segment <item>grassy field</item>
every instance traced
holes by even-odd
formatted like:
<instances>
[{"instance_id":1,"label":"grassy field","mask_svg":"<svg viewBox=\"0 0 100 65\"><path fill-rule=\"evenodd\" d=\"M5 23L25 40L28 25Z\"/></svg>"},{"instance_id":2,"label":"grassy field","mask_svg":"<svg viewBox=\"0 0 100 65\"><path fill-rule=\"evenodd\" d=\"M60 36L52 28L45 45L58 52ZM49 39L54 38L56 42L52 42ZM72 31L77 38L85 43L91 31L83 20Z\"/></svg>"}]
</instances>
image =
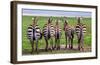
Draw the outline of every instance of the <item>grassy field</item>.
<instances>
[{"instance_id":1,"label":"grassy field","mask_svg":"<svg viewBox=\"0 0 100 65\"><path fill-rule=\"evenodd\" d=\"M31 23L32 25L32 16L23 16L22 23L22 51L24 55L25 53L23 52L29 53L27 52L31 51L31 45L28 39L27 38L27 28ZM86 24L87 31L84 37L84 43L85 47L91 47L91 37L92 39L91 34L91 18L83 18L83 23ZM39 19L37 23L42 30L44 25L47 21L46 18L47 17L39 17ZM75 18L69 17L68 20L70 22L68 22L72 27L76 27L75 26L77 23L77 19ZM39 41L39 48L45 48L45 42L43 37L42 40ZM61 44L61 45L65 45L66 43L64 33L64 31L62 31ZM63 29L63 23L64 25L63 18L61 18L62 20L60 23L61 28ZM77 41L76 34L74 40L74 45L77 46ZM69 53L69 51L65 51L63 52L62 50L61 53L67 52L65 53ZM70 51L70 53L74 52L76 51ZM56 17L53 17L53 19L56 19ZM54 26L55 24L55 22L53 21ZM56 52L56 53L60 53L61 52ZM48 53L43 53L46 54Z\"/></svg>"}]
</instances>

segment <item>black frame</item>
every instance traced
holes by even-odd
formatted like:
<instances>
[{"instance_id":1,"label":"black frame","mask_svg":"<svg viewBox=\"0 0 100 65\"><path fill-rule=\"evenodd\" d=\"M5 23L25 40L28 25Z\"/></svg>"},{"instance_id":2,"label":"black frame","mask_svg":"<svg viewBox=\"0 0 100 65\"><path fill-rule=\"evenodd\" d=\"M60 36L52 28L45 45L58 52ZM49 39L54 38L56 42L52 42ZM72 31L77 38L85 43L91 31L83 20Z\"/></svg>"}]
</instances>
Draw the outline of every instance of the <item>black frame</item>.
<instances>
[{"instance_id":1,"label":"black frame","mask_svg":"<svg viewBox=\"0 0 100 65\"><path fill-rule=\"evenodd\" d=\"M97 42L98 41L97 38L98 39L97 35L98 35L97 31L98 33L97 28L97 23L98 25L97 21L98 17L97 16L98 12L97 14L98 10L97 12L98 8L97 6L88 5L84 5L70 4L64 4L52 3L38 2L33 2L19 1L11 1L10 5L11 3L11 63L17 64L22 63L35 63L39 62L37 63L42 62L46 62L57 61L61 61L74 60L90 59L96 59L98 56L98 51L97 53L98 49L97 46L98 46ZM91 57L77 58L71 58L57 59L46 60L42 60L28 61L17 61L17 32L16 34L17 30L17 4L32 4L30 5L34 4L39 5L45 5L56 6L60 6L67 7L65 6L72 7L76 7L89 8L95 8L96 10L96 25L95 23L96 27L96 54L95 53L96 56L95 57Z\"/></svg>"}]
</instances>

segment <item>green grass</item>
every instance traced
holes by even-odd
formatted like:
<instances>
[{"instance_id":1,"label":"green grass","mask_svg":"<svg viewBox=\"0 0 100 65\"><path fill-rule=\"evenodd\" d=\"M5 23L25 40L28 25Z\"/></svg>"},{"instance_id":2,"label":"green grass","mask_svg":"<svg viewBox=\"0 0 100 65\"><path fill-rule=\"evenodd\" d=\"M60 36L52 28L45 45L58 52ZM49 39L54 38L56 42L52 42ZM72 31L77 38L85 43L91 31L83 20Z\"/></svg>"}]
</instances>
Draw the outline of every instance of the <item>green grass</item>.
<instances>
[{"instance_id":1,"label":"green grass","mask_svg":"<svg viewBox=\"0 0 100 65\"><path fill-rule=\"evenodd\" d=\"M32 16L23 16L22 23L22 48L23 50L28 49L29 49L30 52L31 49L31 45L28 39L27 38L27 28L31 23L32 25ZM87 46L91 46L91 38L92 40L91 33L91 18L83 18L83 19L82 23L86 24L87 31L84 37L84 45ZM37 23L42 30L44 25L47 21L46 18L47 17L39 17L39 19ZM77 22L76 18L69 17L68 19L69 23L68 21L69 25L71 25L72 27L76 27L74 26L78 23ZM39 48L45 48L45 42L43 37L42 40L39 41L39 46L38 44ZM66 43L64 35L64 31L62 30L61 44L65 45L64 44ZM63 18L61 18L62 21L60 23L61 28L63 29L63 23L64 25ZM74 45L77 45L77 41L76 34L74 40ZM54 19L56 19L56 17L51 17ZM55 25L55 21L53 21L54 26ZM49 40L49 42L50 42L50 41Z\"/></svg>"}]
</instances>

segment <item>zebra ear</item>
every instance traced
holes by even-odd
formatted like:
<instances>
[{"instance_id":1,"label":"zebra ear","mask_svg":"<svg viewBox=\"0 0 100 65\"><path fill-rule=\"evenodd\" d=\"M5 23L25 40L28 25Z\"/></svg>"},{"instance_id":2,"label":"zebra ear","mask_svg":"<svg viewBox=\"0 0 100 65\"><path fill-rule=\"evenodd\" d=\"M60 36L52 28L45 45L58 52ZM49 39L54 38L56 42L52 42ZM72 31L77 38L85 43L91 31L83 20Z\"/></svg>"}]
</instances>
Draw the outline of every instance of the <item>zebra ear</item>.
<instances>
[{"instance_id":1,"label":"zebra ear","mask_svg":"<svg viewBox=\"0 0 100 65\"><path fill-rule=\"evenodd\" d=\"M39 19L39 17L36 17L35 21L36 25Z\"/></svg>"},{"instance_id":2,"label":"zebra ear","mask_svg":"<svg viewBox=\"0 0 100 65\"><path fill-rule=\"evenodd\" d=\"M68 24L68 22L69 21L65 20L65 24Z\"/></svg>"},{"instance_id":3,"label":"zebra ear","mask_svg":"<svg viewBox=\"0 0 100 65\"><path fill-rule=\"evenodd\" d=\"M79 24L81 23L83 18L82 17L78 17L77 19Z\"/></svg>"},{"instance_id":4,"label":"zebra ear","mask_svg":"<svg viewBox=\"0 0 100 65\"><path fill-rule=\"evenodd\" d=\"M78 19L82 20L84 18L80 17L76 17L77 21Z\"/></svg>"},{"instance_id":5,"label":"zebra ear","mask_svg":"<svg viewBox=\"0 0 100 65\"><path fill-rule=\"evenodd\" d=\"M48 18L48 23L50 23L50 18Z\"/></svg>"},{"instance_id":6,"label":"zebra ear","mask_svg":"<svg viewBox=\"0 0 100 65\"><path fill-rule=\"evenodd\" d=\"M36 24L35 23L35 18L32 18L32 25Z\"/></svg>"},{"instance_id":7,"label":"zebra ear","mask_svg":"<svg viewBox=\"0 0 100 65\"><path fill-rule=\"evenodd\" d=\"M52 23L53 19L53 18L51 18L50 20Z\"/></svg>"},{"instance_id":8,"label":"zebra ear","mask_svg":"<svg viewBox=\"0 0 100 65\"><path fill-rule=\"evenodd\" d=\"M65 21L68 22L67 18L68 19L67 17L64 17L64 23Z\"/></svg>"},{"instance_id":9,"label":"zebra ear","mask_svg":"<svg viewBox=\"0 0 100 65\"><path fill-rule=\"evenodd\" d=\"M57 17L56 24L57 26L58 24L58 19Z\"/></svg>"},{"instance_id":10,"label":"zebra ear","mask_svg":"<svg viewBox=\"0 0 100 65\"><path fill-rule=\"evenodd\" d=\"M50 23L54 20L50 18L49 18L48 21L48 23Z\"/></svg>"},{"instance_id":11,"label":"zebra ear","mask_svg":"<svg viewBox=\"0 0 100 65\"><path fill-rule=\"evenodd\" d=\"M32 18L32 22L34 19L35 18Z\"/></svg>"},{"instance_id":12,"label":"zebra ear","mask_svg":"<svg viewBox=\"0 0 100 65\"><path fill-rule=\"evenodd\" d=\"M36 24L37 24L38 18L39 17L34 17L33 19L32 17L33 25Z\"/></svg>"}]
</instances>

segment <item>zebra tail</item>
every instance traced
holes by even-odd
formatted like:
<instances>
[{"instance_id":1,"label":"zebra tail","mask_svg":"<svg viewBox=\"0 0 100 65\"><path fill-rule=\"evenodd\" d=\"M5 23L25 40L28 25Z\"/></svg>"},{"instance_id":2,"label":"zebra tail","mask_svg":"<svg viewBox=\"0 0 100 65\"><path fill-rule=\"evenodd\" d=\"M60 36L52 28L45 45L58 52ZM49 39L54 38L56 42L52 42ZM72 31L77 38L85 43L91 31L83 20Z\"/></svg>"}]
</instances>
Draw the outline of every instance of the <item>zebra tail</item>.
<instances>
[{"instance_id":1,"label":"zebra tail","mask_svg":"<svg viewBox=\"0 0 100 65\"><path fill-rule=\"evenodd\" d=\"M40 39L42 39L42 35L44 34L40 33Z\"/></svg>"}]
</instances>

